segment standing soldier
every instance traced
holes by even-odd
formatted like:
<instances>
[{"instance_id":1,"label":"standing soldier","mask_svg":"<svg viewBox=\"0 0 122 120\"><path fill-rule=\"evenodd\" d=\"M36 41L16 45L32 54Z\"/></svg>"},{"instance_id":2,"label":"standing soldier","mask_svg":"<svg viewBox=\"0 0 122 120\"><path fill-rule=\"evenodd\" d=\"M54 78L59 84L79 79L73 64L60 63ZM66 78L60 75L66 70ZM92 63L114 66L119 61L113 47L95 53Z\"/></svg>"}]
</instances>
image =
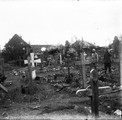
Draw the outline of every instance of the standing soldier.
<instances>
[{"instance_id":1,"label":"standing soldier","mask_svg":"<svg viewBox=\"0 0 122 120\"><path fill-rule=\"evenodd\" d=\"M111 73L111 56L110 52L108 52L107 48L106 51L104 55L104 63L105 75L107 71L107 69L109 69L109 73Z\"/></svg>"},{"instance_id":2,"label":"standing soldier","mask_svg":"<svg viewBox=\"0 0 122 120\"><path fill-rule=\"evenodd\" d=\"M92 65L94 65L95 69L97 68L97 64L99 59L98 54L97 54L95 49L93 49L92 52Z\"/></svg>"}]
</instances>

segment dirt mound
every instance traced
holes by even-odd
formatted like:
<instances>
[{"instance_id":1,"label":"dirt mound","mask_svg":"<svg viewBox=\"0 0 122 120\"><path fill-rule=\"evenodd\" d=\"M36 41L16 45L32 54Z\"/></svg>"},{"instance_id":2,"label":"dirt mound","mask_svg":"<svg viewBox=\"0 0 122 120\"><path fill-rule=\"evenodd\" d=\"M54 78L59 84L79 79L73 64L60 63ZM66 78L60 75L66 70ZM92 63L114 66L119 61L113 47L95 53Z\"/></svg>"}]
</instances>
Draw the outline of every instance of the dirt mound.
<instances>
[{"instance_id":1,"label":"dirt mound","mask_svg":"<svg viewBox=\"0 0 122 120\"><path fill-rule=\"evenodd\" d=\"M5 100L8 100L9 99L13 102L21 103L24 102L39 102L44 100L48 98L52 98L50 97L56 93L54 89L51 85L45 83L37 84L34 83L32 88L29 89L31 89L33 93L32 95L28 94L24 93L26 94L22 94L21 89L22 88L18 86L13 88L10 90L9 91L6 96Z\"/></svg>"}]
</instances>

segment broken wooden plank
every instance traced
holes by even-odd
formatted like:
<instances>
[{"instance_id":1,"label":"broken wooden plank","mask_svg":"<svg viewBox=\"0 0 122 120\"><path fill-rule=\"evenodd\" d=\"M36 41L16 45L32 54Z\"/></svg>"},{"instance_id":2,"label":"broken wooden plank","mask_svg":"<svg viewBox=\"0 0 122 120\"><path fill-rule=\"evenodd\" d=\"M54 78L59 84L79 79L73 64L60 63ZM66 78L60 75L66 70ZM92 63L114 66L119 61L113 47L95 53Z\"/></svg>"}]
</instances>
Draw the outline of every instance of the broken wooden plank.
<instances>
[{"instance_id":1,"label":"broken wooden plank","mask_svg":"<svg viewBox=\"0 0 122 120\"><path fill-rule=\"evenodd\" d=\"M81 97L85 95L87 96L92 95L92 90L90 89L80 89L76 91L76 96L77 94L80 98ZM113 89L109 86L105 86L101 87L98 87L99 93L100 94L110 93L112 90Z\"/></svg>"},{"instance_id":2,"label":"broken wooden plank","mask_svg":"<svg viewBox=\"0 0 122 120\"><path fill-rule=\"evenodd\" d=\"M76 95L80 97L85 96L83 97L88 96L91 94L91 89L81 89L76 91Z\"/></svg>"},{"instance_id":3,"label":"broken wooden plank","mask_svg":"<svg viewBox=\"0 0 122 120\"><path fill-rule=\"evenodd\" d=\"M102 94L110 93L112 90L113 89L109 86L105 86L97 88L99 89L99 95Z\"/></svg>"},{"instance_id":4,"label":"broken wooden plank","mask_svg":"<svg viewBox=\"0 0 122 120\"><path fill-rule=\"evenodd\" d=\"M0 87L4 92L8 92L8 89L1 84L0 83Z\"/></svg>"}]
</instances>

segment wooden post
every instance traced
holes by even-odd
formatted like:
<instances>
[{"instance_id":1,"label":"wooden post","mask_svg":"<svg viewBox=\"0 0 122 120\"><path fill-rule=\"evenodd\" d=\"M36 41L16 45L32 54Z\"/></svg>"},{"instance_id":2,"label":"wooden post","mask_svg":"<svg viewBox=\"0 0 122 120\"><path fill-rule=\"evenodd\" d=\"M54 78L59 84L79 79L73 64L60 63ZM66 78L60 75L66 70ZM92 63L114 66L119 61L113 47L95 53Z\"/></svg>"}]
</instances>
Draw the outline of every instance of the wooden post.
<instances>
[{"instance_id":1,"label":"wooden post","mask_svg":"<svg viewBox=\"0 0 122 120\"><path fill-rule=\"evenodd\" d=\"M2 58L0 58L0 73L3 74L4 74L4 59Z\"/></svg>"},{"instance_id":2,"label":"wooden post","mask_svg":"<svg viewBox=\"0 0 122 120\"><path fill-rule=\"evenodd\" d=\"M61 66L63 62L62 60L62 56L60 52L60 62Z\"/></svg>"},{"instance_id":3,"label":"wooden post","mask_svg":"<svg viewBox=\"0 0 122 120\"><path fill-rule=\"evenodd\" d=\"M97 116L98 118L99 114L98 108L99 104L98 93L99 95L98 90L98 77L97 70L93 68L90 72L91 83L92 91L92 110L93 116L94 114L96 118Z\"/></svg>"},{"instance_id":4,"label":"wooden post","mask_svg":"<svg viewBox=\"0 0 122 120\"><path fill-rule=\"evenodd\" d=\"M31 66L31 62L30 61L31 59L29 55L27 59L28 61L28 66L29 78L29 85L33 84L32 83L32 75Z\"/></svg>"},{"instance_id":5,"label":"wooden post","mask_svg":"<svg viewBox=\"0 0 122 120\"><path fill-rule=\"evenodd\" d=\"M120 63L120 70L119 68L120 74L120 90L122 90L122 42L120 42L119 47L119 57L120 61L119 59ZM120 91L119 95L120 97L120 102L121 100L120 104L122 105L122 95Z\"/></svg>"},{"instance_id":6,"label":"wooden post","mask_svg":"<svg viewBox=\"0 0 122 120\"><path fill-rule=\"evenodd\" d=\"M21 67L21 57L19 55L19 62L18 60L19 63L19 67Z\"/></svg>"},{"instance_id":7,"label":"wooden post","mask_svg":"<svg viewBox=\"0 0 122 120\"><path fill-rule=\"evenodd\" d=\"M81 53L81 63L82 67L81 70L82 68L81 74L82 72L83 84L83 88L86 88L86 73L85 66L84 53Z\"/></svg>"},{"instance_id":8,"label":"wooden post","mask_svg":"<svg viewBox=\"0 0 122 120\"><path fill-rule=\"evenodd\" d=\"M68 74L68 78L70 78L70 68L69 64L70 60L70 55L68 53L67 58L67 62Z\"/></svg>"},{"instance_id":9,"label":"wooden post","mask_svg":"<svg viewBox=\"0 0 122 120\"><path fill-rule=\"evenodd\" d=\"M29 67L30 65L30 69L33 68L34 69L35 65L35 63L41 63L41 59L38 59L34 60L34 53L30 53L30 57L29 55L28 60L24 60L24 62L26 65L27 63ZM32 79L35 79L36 75L36 74L35 70L32 70L31 71L29 70L30 71L32 75L31 76ZM29 72L29 74L30 74L30 73Z\"/></svg>"},{"instance_id":10,"label":"wooden post","mask_svg":"<svg viewBox=\"0 0 122 120\"><path fill-rule=\"evenodd\" d=\"M120 49L119 51L120 55L119 60L120 58L120 87L122 90L122 42L120 42L119 50Z\"/></svg>"}]
</instances>

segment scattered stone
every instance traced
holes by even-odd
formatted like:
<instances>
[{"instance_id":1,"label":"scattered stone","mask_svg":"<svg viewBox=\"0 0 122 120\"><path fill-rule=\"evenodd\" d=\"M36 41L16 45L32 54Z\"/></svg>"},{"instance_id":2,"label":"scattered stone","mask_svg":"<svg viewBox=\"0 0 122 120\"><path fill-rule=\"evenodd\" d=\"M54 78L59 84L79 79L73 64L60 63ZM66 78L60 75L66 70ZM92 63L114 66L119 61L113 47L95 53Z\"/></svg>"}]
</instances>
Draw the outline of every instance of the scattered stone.
<instances>
[{"instance_id":1,"label":"scattered stone","mask_svg":"<svg viewBox=\"0 0 122 120\"><path fill-rule=\"evenodd\" d=\"M115 114L121 117L120 118L122 117L122 111L118 109L113 113Z\"/></svg>"}]
</instances>

